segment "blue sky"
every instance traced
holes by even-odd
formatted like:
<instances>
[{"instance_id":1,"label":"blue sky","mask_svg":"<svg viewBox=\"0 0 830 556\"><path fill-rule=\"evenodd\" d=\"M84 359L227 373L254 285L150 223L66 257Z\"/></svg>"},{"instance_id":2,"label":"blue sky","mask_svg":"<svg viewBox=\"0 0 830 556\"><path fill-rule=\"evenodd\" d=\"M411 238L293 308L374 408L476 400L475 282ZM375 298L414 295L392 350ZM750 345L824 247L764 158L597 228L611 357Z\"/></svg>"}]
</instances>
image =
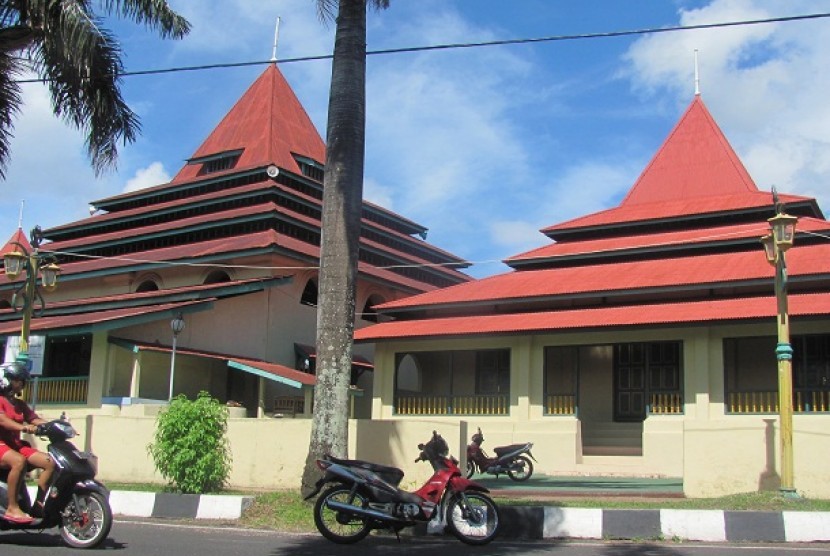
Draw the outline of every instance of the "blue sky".
<instances>
[{"instance_id":1,"label":"blue sky","mask_svg":"<svg viewBox=\"0 0 830 556\"><path fill-rule=\"evenodd\" d=\"M547 243L540 228L618 204L680 117L694 95L694 50L699 50L700 87L705 102L760 188L817 197L826 212L830 203L830 18L807 21L632 36L370 56L367 71L367 150L364 197L429 227L428 241L475 263L469 272L478 278L507 270L500 260ZM10 236L17 227L20 201L25 198L23 228L54 226L87 217L89 201L165 182L175 173L265 67L252 66L123 78L124 96L142 120L143 133L136 143L122 147L118 170L95 178L84 155L82 134L53 117L41 85L24 85L25 108L16 122L11 164L0 197L0 232ZM830 12L830 0L392 0L390 9L369 14L368 47L372 50L414 46L595 33ZM117 21L107 22L121 42L127 71L266 60L271 57L276 17L281 17L278 57L285 59L331 53L334 27L318 21L314 0L215 0L171 0L171 5L193 23L193 32L182 41L164 41L138 25ZM281 68L322 135L325 131L330 65L326 60L283 64Z\"/></svg>"}]
</instances>

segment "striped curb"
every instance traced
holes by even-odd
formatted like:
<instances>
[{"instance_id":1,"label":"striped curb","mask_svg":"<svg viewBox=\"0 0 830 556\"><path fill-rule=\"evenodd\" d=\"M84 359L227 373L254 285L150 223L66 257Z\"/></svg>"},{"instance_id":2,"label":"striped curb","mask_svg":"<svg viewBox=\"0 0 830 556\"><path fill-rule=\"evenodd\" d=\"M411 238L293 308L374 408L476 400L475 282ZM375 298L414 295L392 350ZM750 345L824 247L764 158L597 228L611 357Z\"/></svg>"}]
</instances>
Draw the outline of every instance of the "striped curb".
<instances>
[{"instance_id":1,"label":"striped curb","mask_svg":"<svg viewBox=\"0 0 830 556\"><path fill-rule=\"evenodd\" d=\"M114 514L131 517L186 519L239 519L242 513L253 501L253 497L237 495L207 495L114 491L110 495L110 504Z\"/></svg>"},{"instance_id":2,"label":"striped curb","mask_svg":"<svg viewBox=\"0 0 830 556\"><path fill-rule=\"evenodd\" d=\"M719 542L830 542L830 512L689 510L664 509L656 510L641 510L570 508L547 506L501 506L499 510L501 519L500 534L501 538L534 540L551 539L654 539ZM200 495L122 491L112 491L110 497L110 503L114 514L131 517L155 518L232 520L240 518L243 511L254 501L252 496L230 495ZM430 522L405 531L415 535L443 534L444 527Z\"/></svg>"}]
</instances>

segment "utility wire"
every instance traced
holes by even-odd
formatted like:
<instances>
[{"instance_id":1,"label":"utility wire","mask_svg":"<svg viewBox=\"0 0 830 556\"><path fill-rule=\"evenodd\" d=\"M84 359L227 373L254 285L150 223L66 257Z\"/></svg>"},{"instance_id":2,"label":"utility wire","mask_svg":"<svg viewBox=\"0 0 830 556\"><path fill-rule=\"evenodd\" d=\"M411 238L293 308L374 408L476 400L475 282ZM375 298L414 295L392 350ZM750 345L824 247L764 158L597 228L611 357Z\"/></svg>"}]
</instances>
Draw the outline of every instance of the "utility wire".
<instances>
[{"instance_id":1,"label":"utility wire","mask_svg":"<svg viewBox=\"0 0 830 556\"><path fill-rule=\"evenodd\" d=\"M826 18L830 17L830 12L750 20L679 26L566 35L556 35L547 37L514 39L461 43L455 43L427 46L417 46L367 51L367 56L456 49L563 41L631 36L683 31L776 23ZM328 55L307 56L274 60L222 63L193 66L184 66L160 69L130 71L119 73L120 77L151 75L263 65L274 63L283 64L333 59L333 55ZM46 82L50 79L24 79L14 81L20 83L29 83Z\"/></svg>"}]
</instances>

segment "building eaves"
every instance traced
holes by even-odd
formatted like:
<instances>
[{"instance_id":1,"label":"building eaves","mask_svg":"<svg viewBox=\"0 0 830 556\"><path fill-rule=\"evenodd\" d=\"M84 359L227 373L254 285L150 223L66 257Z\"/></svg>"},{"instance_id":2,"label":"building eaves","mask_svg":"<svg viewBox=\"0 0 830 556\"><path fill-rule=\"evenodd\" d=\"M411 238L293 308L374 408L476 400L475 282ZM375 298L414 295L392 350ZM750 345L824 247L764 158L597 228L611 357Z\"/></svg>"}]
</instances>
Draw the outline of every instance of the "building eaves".
<instances>
[{"instance_id":1,"label":"building eaves","mask_svg":"<svg viewBox=\"0 0 830 556\"><path fill-rule=\"evenodd\" d=\"M401 340L445 339L524 334L538 334L562 331L578 331L641 328L665 328L675 326L733 322L755 322L763 320L773 323L777 310L775 298L770 296L758 297L683 302L660 303L554 311L490 315L482 315L391 321L359 329L355 333L355 342L368 343ZM830 296L824 293L790 295L789 314L793 317L830 317Z\"/></svg>"},{"instance_id":2,"label":"building eaves","mask_svg":"<svg viewBox=\"0 0 830 556\"><path fill-rule=\"evenodd\" d=\"M597 239L555 242L509 258L502 262L514 268L541 267L547 264L567 264L567 262L637 256L670 256L674 252L688 252L694 249L702 250L716 248L748 246L757 247L759 238L769 232L769 224L757 222L752 223L680 230L670 232L608 237ZM830 232L830 222L810 217L801 217L797 229L799 235L795 242L800 244L807 234Z\"/></svg>"},{"instance_id":3,"label":"building eaves","mask_svg":"<svg viewBox=\"0 0 830 556\"><path fill-rule=\"evenodd\" d=\"M667 292L706 288L731 284L735 286L772 282L773 271L760 249L753 251L602 264L534 270L514 271L378 305L375 309L384 314L399 314L415 311L436 311L493 304L526 303L535 299L542 300L629 295L636 293L663 291ZM800 279L828 274L826 261L830 259L830 242L793 247L788 253L789 278L794 282Z\"/></svg>"}]
</instances>

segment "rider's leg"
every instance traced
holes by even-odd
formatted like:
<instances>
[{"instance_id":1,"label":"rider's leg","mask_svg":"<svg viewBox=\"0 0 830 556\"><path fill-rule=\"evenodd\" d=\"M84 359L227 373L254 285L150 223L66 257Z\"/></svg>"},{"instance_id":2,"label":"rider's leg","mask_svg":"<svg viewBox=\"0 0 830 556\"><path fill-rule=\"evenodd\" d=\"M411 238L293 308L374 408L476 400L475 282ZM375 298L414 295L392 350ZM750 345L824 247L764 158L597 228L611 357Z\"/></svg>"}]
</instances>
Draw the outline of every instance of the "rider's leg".
<instances>
[{"instance_id":1,"label":"rider's leg","mask_svg":"<svg viewBox=\"0 0 830 556\"><path fill-rule=\"evenodd\" d=\"M32 467L39 468L43 471L39 474L38 483L37 495L33 505L33 514L37 513L42 515L42 510L46 491L48 487L49 481L54 471L55 465L51 457L46 453L37 451L33 451L27 456L27 461Z\"/></svg>"},{"instance_id":2,"label":"rider's leg","mask_svg":"<svg viewBox=\"0 0 830 556\"><path fill-rule=\"evenodd\" d=\"M31 465L42 470L38 480L38 487L45 491L55 467L53 459L46 453L38 451L28 456L27 462Z\"/></svg>"},{"instance_id":3,"label":"rider's leg","mask_svg":"<svg viewBox=\"0 0 830 556\"><path fill-rule=\"evenodd\" d=\"M17 518L27 518L29 516L21 510L18 504L17 496L25 470L26 460L23 455L3 444L0 447L0 465L9 470L7 481L9 497L5 516Z\"/></svg>"}]
</instances>

